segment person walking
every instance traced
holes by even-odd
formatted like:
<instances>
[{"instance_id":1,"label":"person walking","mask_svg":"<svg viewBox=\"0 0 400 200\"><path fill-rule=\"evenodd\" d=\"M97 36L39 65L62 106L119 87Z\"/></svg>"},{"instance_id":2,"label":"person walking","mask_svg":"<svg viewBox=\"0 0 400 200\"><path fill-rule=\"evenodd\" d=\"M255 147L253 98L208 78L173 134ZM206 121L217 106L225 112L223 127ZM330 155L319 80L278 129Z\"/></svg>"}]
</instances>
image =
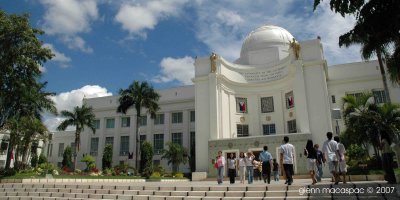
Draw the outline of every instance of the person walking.
<instances>
[{"instance_id":1,"label":"person walking","mask_svg":"<svg viewBox=\"0 0 400 200\"><path fill-rule=\"evenodd\" d=\"M276 159L273 159L273 171L274 179L275 181L279 181L279 164L278 164Z\"/></svg>"},{"instance_id":2,"label":"person walking","mask_svg":"<svg viewBox=\"0 0 400 200\"><path fill-rule=\"evenodd\" d=\"M294 147L293 145L289 143L289 137L285 136L283 141L284 143L280 148L280 163L283 164L283 167L285 171L286 177L286 182L289 186L290 185L293 183L293 176L294 172L293 168L294 158Z\"/></svg>"},{"instance_id":3,"label":"person walking","mask_svg":"<svg viewBox=\"0 0 400 200\"><path fill-rule=\"evenodd\" d=\"M307 168L310 174L312 181L312 185L316 184L317 182L315 175L316 165L316 160L317 156L316 151L314 147L313 142L312 140L308 140L306 146L306 147L304 150L304 155L307 156Z\"/></svg>"},{"instance_id":4,"label":"person walking","mask_svg":"<svg viewBox=\"0 0 400 200\"><path fill-rule=\"evenodd\" d=\"M218 156L216 157L217 171L217 180L218 184L222 184L223 183L224 173L224 168L226 161L225 162L225 158L226 157L222 156L222 151L218 151Z\"/></svg>"},{"instance_id":5,"label":"person walking","mask_svg":"<svg viewBox=\"0 0 400 200\"><path fill-rule=\"evenodd\" d=\"M264 150L260 153L259 158L260 162L262 162L262 174L264 182L264 183L268 182L268 184L270 184L271 170L273 169L272 156L268 151L268 146L264 146L263 149Z\"/></svg>"},{"instance_id":6,"label":"person walking","mask_svg":"<svg viewBox=\"0 0 400 200\"><path fill-rule=\"evenodd\" d=\"M328 162L329 170L332 174L333 176L333 180L337 186L339 179L337 172L337 167L338 163L337 158L338 146L337 142L333 140L333 136L332 132L327 132L327 138L328 140L324 142L322 151L324 155L324 157Z\"/></svg>"},{"instance_id":7,"label":"person walking","mask_svg":"<svg viewBox=\"0 0 400 200\"><path fill-rule=\"evenodd\" d=\"M346 184L346 178L347 168L344 153L345 155L346 151L344 146L341 142L340 144L340 140L339 136L335 136L334 139L338 144L338 151L337 155L338 159L338 176L342 175L343 177L343 183Z\"/></svg>"},{"instance_id":8,"label":"person walking","mask_svg":"<svg viewBox=\"0 0 400 200\"><path fill-rule=\"evenodd\" d=\"M318 182L321 182L323 174L322 165L323 164L325 164L325 161L322 151L319 150L319 146L318 144L314 144L314 148L316 152L317 157L316 162L317 171L316 174L316 178Z\"/></svg>"},{"instance_id":9,"label":"person walking","mask_svg":"<svg viewBox=\"0 0 400 200\"><path fill-rule=\"evenodd\" d=\"M253 164L254 156L252 152L250 151L246 154L245 159L246 165L246 169L248 177L248 184L252 184L253 182L254 175L253 172L254 174Z\"/></svg>"},{"instance_id":10,"label":"person walking","mask_svg":"<svg viewBox=\"0 0 400 200\"><path fill-rule=\"evenodd\" d=\"M387 132L385 131L381 131L381 144L382 156L382 160L383 168L385 172L385 180L388 181L389 184L396 184L396 179L393 168L393 156L394 152L392 150L390 146L392 142L391 141Z\"/></svg>"},{"instance_id":11,"label":"person walking","mask_svg":"<svg viewBox=\"0 0 400 200\"><path fill-rule=\"evenodd\" d=\"M236 171L236 158L235 158L233 153L231 153L230 152L229 157L227 160L228 171L228 175L230 179L230 184L234 184L235 183Z\"/></svg>"},{"instance_id":12,"label":"person walking","mask_svg":"<svg viewBox=\"0 0 400 200\"><path fill-rule=\"evenodd\" d=\"M244 152L240 152L239 157L237 160L237 169L239 169L239 171L240 183L244 184L245 178L246 165L245 156Z\"/></svg>"}]
</instances>

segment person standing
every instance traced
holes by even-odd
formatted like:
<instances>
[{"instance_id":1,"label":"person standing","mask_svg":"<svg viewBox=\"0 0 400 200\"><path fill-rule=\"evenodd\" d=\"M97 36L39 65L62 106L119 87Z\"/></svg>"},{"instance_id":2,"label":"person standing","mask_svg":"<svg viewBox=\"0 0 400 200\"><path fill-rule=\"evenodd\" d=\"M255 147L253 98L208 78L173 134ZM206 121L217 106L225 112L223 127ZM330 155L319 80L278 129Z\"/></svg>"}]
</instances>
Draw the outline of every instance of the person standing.
<instances>
[{"instance_id":1,"label":"person standing","mask_svg":"<svg viewBox=\"0 0 400 200\"><path fill-rule=\"evenodd\" d=\"M337 167L338 163L336 153L337 155L338 150L338 146L337 142L333 140L333 136L332 132L327 132L327 138L328 140L324 142L322 151L324 155L324 158L328 161L329 171L332 173L334 181L337 186L339 179L337 172Z\"/></svg>"},{"instance_id":2,"label":"person standing","mask_svg":"<svg viewBox=\"0 0 400 200\"><path fill-rule=\"evenodd\" d=\"M385 180L388 181L389 184L396 184L396 179L393 168L393 156L394 152L392 150L390 146L391 145L391 141L387 132L385 131L381 131L381 144L382 156L382 160L383 168L385 172Z\"/></svg>"},{"instance_id":3,"label":"person standing","mask_svg":"<svg viewBox=\"0 0 400 200\"><path fill-rule=\"evenodd\" d=\"M226 161L225 162L225 158L226 157L222 156L222 151L218 151L218 156L216 157L217 169L217 180L218 184L222 184L223 183L224 173L224 168Z\"/></svg>"},{"instance_id":4,"label":"person standing","mask_svg":"<svg viewBox=\"0 0 400 200\"><path fill-rule=\"evenodd\" d=\"M263 149L264 150L260 153L259 158L260 162L262 162L262 174L264 182L265 184L268 180L268 184L270 184L271 170L273 169L272 156L268 151L268 146L264 146Z\"/></svg>"},{"instance_id":5,"label":"person standing","mask_svg":"<svg viewBox=\"0 0 400 200\"><path fill-rule=\"evenodd\" d=\"M285 136L283 141L284 143L280 148L280 163L283 164L283 167L285 171L286 177L286 182L289 186L290 185L293 183L293 176L294 172L293 168L294 158L294 147L293 145L289 143L289 137Z\"/></svg>"},{"instance_id":6,"label":"person standing","mask_svg":"<svg viewBox=\"0 0 400 200\"><path fill-rule=\"evenodd\" d=\"M275 181L279 181L279 164L278 164L276 159L273 159L273 171L274 179Z\"/></svg>"},{"instance_id":7,"label":"person standing","mask_svg":"<svg viewBox=\"0 0 400 200\"><path fill-rule=\"evenodd\" d=\"M325 159L324 159L322 151L319 150L319 146L318 144L314 144L314 146L316 153L317 157L316 162L317 169L316 178L318 182L322 182L321 181L323 175L322 164L325 164Z\"/></svg>"},{"instance_id":8,"label":"person standing","mask_svg":"<svg viewBox=\"0 0 400 200\"><path fill-rule=\"evenodd\" d=\"M252 152L250 151L246 154L245 159L246 165L246 169L248 177L248 184L252 184L253 182L254 175L253 172L254 174L253 164L254 156Z\"/></svg>"},{"instance_id":9,"label":"person standing","mask_svg":"<svg viewBox=\"0 0 400 200\"><path fill-rule=\"evenodd\" d=\"M227 160L228 171L228 175L230 179L230 184L234 184L235 183L236 171L236 158L235 158L233 153L231 153L230 152L229 157Z\"/></svg>"},{"instance_id":10,"label":"person standing","mask_svg":"<svg viewBox=\"0 0 400 200\"><path fill-rule=\"evenodd\" d=\"M240 152L239 157L237 160L237 167L239 170L240 183L244 184L245 178L246 165L245 156L244 152Z\"/></svg>"},{"instance_id":11,"label":"person standing","mask_svg":"<svg viewBox=\"0 0 400 200\"><path fill-rule=\"evenodd\" d=\"M317 156L316 151L314 147L313 142L312 140L308 140L306 146L306 147L304 150L304 155L307 156L307 167L311 177L313 185L317 183L316 177L315 176L316 164L316 160Z\"/></svg>"},{"instance_id":12,"label":"person standing","mask_svg":"<svg viewBox=\"0 0 400 200\"><path fill-rule=\"evenodd\" d=\"M340 144L340 140L339 136L335 136L334 139L338 144L338 151L337 155L338 159L338 176L342 175L343 177L343 183L346 184L346 178L347 168L344 153L345 155L346 151L344 146L341 142Z\"/></svg>"}]
</instances>

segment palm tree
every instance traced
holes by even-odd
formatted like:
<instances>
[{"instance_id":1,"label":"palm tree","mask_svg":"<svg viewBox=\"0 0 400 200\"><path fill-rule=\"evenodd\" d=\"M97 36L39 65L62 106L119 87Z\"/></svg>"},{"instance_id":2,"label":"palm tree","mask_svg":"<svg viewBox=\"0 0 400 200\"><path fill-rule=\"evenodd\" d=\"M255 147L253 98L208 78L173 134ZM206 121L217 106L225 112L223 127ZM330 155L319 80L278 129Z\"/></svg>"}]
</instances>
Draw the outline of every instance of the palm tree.
<instances>
[{"instance_id":1,"label":"palm tree","mask_svg":"<svg viewBox=\"0 0 400 200\"><path fill-rule=\"evenodd\" d=\"M379 117L378 106L375 102L372 93L363 93L356 97L351 95L347 95L342 98L343 116L346 127L346 131L352 138L356 140L365 147L366 147L368 143L373 145L374 149L376 155L378 155L379 143L379 129L380 127L378 119Z\"/></svg>"},{"instance_id":2,"label":"palm tree","mask_svg":"<svg viewBox=\"0 0 400 200\"><path fill-rule=\"evenodd\" d=\"M354 29L343 35L339 37L339 45L340 47L344 46L348 47L355 44L361 44L361 55L363 59L368 60L375 54L378 59L379 67L381 74L382 78L383 86L387 100L387 102L391 102L385 69L383 62L384 58L389 56L387 42L383 39L385 35L377 30L371 30L371 27L367 25L358 22L354 28Z\"/></svg>"},{"instance_id":3,"label":"palm tree","mask_svg":"<svg viewBox=\"0 0 400 200\"><path fill-rule=\"evenodd\" d=\"M74 108L72 112L65 110L61 111L61 116L66 118L57 128L57 130L62 131L66 130L66 128L70 126L74 126L76 127L75 134L75 144L74 165L74 170L76 167L76 160L77 154L80 148L80 138L81 134L84 130L85 126L86 126L92 130L93 134L94 134L96 130L95 123L95 116L93 112L93 108L90 106L85 105L87 104L83 104L81 107L77 106Z\"/></svg>"},{"instance_id":4,"label":"palm tree","mask_svg":"<svg viewBox=\"0 0 400 200\"><path fill-rule=\"evenodd\" d=\"M168 161L168 165L171 164L172 164L173 168L173 172L175 172L179 171L179 166L182 162L182 164L186 164L188 161L188 152L186 148L182 147L182 145L170 142L168 142L167 145L168 145L168 149L164 149L163 152L161 159L167 159Z\"/></svg>"},{"instance_id":5,"label":"palm tree","mask_svg":"<svg viewBox=\"0 0 400 200\"><path fill-rule=\"evenodd\" d=\"M133 83L129 85L127 89L120 89L119 94L120 96L119 101L119 105L117 109L117 112L125 114L129 108L134 107L136 111L136 125L135 123L136 131L136 139L135 164L135 168L138 169L139 137L138 128L141 115L141 111L142 107L146 108L152 119L154 119L156 114L157 110L159 110L158 102L160 95L154 90L152 86L145 82L134 81Z\"/></svg>"},{"instance_id":6,"label":"palm tree","mask_svg":"<svg viewBox=\"0 0 400 200\"><path fill-rule=\"evenodd\" d=\"M46 140L48 131L46 127L42 122L42 121L36 118L24 117L21 120L23 128L22 129L23 136L22 139L22 167L24 168L26 167L28 162L27 162L30 149L31 149L32 141L36 141L42 139L42 140Z\"/></svg>"}]
</instances>

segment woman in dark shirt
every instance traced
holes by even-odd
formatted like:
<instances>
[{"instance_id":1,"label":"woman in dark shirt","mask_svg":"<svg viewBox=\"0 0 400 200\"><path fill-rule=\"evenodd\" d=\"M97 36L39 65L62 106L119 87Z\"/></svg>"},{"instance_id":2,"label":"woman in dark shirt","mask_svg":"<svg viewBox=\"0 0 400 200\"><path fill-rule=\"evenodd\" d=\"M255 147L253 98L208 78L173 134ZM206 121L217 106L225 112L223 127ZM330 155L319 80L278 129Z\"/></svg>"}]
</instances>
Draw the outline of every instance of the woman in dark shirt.
<instances>
[{"instance_id":1,"label":"woman in dark shirt","mask_svg":"<svg viewBox=\"0 0 400 200\"><path fill-rule=\"evenodd\" d=\"M313 185L316 184L317 181L315 176L316 162L317 154L315 149L313 145L313 141L312 140L308 140L306 146L306 147L304 150L304 155L307 156L307 167L310 173L311 178L313 182L312 183Z\"/></svg>"}]
</instances>

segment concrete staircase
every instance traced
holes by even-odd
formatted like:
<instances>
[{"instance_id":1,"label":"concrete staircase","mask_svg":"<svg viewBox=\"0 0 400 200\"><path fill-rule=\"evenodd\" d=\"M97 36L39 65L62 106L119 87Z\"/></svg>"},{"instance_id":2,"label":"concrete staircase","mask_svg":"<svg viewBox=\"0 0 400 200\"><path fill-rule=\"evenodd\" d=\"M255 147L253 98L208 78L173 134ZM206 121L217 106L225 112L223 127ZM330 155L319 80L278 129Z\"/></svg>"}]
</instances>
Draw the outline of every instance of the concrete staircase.
<instances>
[{"instance_id":1,"label":"concrete staircase","mask_svg":"<svg viewBox=\"0 0 400 200\"><path fill-rule=\"evenodd\" d=\"M296 185L288 186L280 184L272 185L266 185L262 184L256 185L218 185L214 182L191 182L187 183L138 183L134 184L130 183L122 183L118 184L114 183L80 183L68 184L64 183L50 184L28 184L20 183L0 184L0 200L54 200L58 199L65 200L69 199L73 200L84 199L118 199L141 200L256 200L279 199L344 199L348 200L353 199L400 199L398 195L399 187L376 183L367 183L339 185L322 184L313 186L305 185ZM394 191L387 194L379 194L366 192L371 186L374 190L379 187L395 187ZM356 191L354 189L362 189L366 191L361 194L346 194L345 191Z\"/></svg>"}]
</instances>

